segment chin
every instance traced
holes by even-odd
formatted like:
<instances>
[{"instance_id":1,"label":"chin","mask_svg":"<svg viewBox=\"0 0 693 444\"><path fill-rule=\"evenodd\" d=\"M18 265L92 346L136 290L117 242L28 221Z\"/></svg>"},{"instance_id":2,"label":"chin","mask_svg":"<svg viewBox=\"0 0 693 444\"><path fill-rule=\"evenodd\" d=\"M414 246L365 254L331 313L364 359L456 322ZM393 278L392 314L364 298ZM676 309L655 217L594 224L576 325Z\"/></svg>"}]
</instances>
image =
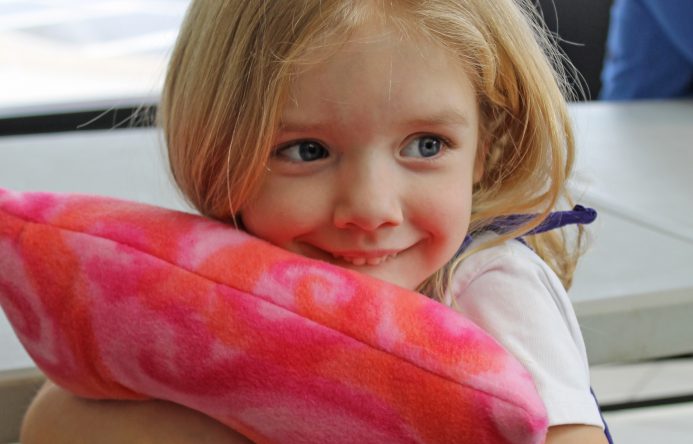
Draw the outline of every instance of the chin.
<instances>
[{"instance_id":1,"label":"chin","mask_svg":"<svg viewBox=\"0 0 693 444\"><path fill-rule=\"evenodd\" d=\"M372 270L364 269L364 267L347 267L350 269L391 284L404 288L408 290L416 291L419 285L413 284L411 281L400 279L401 273L394 273L389 270Z\"/></svg>"}]
</instances>

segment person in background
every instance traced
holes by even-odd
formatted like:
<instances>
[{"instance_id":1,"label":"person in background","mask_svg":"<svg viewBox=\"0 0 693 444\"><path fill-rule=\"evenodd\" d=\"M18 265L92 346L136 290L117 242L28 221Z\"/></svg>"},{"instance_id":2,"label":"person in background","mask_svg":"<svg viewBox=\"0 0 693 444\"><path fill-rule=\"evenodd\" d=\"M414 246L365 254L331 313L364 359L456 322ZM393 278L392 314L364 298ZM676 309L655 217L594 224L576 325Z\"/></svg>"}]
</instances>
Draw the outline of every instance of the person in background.
<instances>
[{"instance_id":1,"label":"person in background","mask_svg":"<svg viewBox=\"0 0 693 444\"><path fill-rule=\"evenodd\" d=\"M605 63L602 72L602 88L600 94L601 100L623 100L686 97L693 97L693 0L615 0L612 8Z\"/></svg>"}]
</instances>

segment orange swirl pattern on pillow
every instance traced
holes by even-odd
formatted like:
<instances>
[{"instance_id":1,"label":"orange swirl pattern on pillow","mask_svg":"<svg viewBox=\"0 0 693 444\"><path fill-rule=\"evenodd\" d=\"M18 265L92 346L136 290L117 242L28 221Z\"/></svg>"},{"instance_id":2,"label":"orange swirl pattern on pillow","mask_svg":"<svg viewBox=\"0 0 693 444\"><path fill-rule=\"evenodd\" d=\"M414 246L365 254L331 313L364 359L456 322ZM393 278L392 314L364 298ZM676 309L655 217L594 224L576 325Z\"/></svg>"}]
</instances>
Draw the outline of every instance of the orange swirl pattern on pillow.
<instances>
[{"instance_id":1,"label":"orange swirl pattern on pillow","mask_svg":"<svg viewBox=\"0 0 693 444\"><path fill-rule=\"evenodd\" d=\"M294 255L228 226L197 216L136 203L88 195L14 192L0 189L0 302L24 348L50 379L80 396L104 399L165 399L196 409L238 430L257 443L538 443L544 441L547 425L545 409L526 370L485 332L456 312L421 295L336 266Z\"/></svg>"}]
</instances>

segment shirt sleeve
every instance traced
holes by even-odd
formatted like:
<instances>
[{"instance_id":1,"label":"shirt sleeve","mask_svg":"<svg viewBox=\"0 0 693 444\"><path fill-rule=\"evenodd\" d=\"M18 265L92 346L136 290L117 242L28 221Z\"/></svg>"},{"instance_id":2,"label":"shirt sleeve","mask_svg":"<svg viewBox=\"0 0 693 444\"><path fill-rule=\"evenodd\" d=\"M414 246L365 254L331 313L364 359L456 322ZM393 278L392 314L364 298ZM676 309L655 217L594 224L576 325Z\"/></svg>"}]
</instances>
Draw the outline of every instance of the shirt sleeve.
<instances>
[{"instance_id":1,"label":"shirt sleeve","mask_svg":"<svg viewBox=\"0 0 693 444\"><path fill-rule=\"evenodd\" d=\"M550 426L565 424L585 424L603 427L599 409L590 391L589 370L584 344L575 315L567 295L559 279L547 265L528 248L516 241L477 253L465 261L456 272L451 287L452 305L494 337L528 369L547 410Z\"/></svg>"}]
</instances>

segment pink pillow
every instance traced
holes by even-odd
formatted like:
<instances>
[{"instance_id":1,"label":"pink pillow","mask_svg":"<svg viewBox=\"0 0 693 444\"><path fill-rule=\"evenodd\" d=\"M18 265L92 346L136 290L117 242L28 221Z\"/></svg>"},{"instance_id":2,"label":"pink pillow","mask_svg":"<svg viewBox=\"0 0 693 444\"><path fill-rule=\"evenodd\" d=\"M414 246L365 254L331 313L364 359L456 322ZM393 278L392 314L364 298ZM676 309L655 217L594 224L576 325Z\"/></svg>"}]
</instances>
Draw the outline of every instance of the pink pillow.
<instances>
[{"instance_id":1,"label":"pink pillow","mask_svg":"<svg viewBox=\"0 0 693 444\"><path fill-rule=\"evenodd\" d=\"M545 410L527 371L491 337L455 311L421 295L336 266L295 255L220 223L198 216L111 198L71 194L19 193L0 189L0 302L24 348L51 380L76 394L97 399L165 399L202 412L230 426L259 443L453 443L542 443L548 426Z\"/></svg>"}]
</instances>

